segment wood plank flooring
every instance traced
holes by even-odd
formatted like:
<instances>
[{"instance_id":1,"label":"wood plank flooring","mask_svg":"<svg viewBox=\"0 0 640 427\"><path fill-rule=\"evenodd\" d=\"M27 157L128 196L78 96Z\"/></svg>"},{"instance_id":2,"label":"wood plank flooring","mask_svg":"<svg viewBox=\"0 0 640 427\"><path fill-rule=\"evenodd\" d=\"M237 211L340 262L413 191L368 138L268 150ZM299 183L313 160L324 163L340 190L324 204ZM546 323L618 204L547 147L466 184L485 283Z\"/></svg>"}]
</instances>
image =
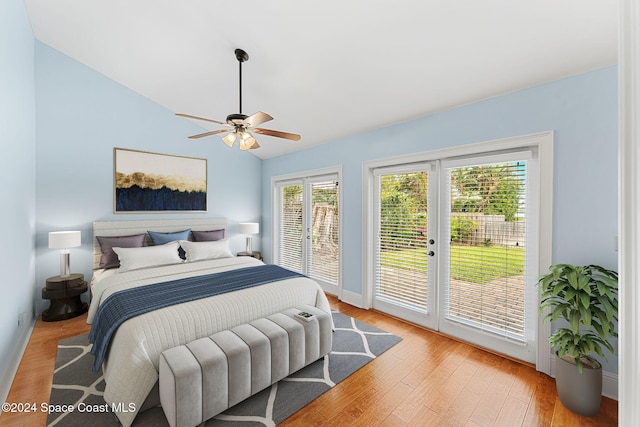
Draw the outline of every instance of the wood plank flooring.
<instances>
[{"instance_id":1,"label":"wood plank flooring","mask_svg":"<svg viewBox=\"0 0 640 427\"><path fill-rule=\"evenodd\" d=\"M598 415L592 418L581 417L564 408L558 399L553 378L537 372L530 366L513 361L371 310L361 310L330 297L331 306L339 311L402 337L403 341L286 420L281 426L547 426L617 426L617 401L604 398ZM8 397L7 402L48 402L58 339L89 332L86 315L65 321L48 323L38 319ZM5 413L0 416L0 426L45 426L46 413L30 413Z\"/></svg>"}]
</instances>

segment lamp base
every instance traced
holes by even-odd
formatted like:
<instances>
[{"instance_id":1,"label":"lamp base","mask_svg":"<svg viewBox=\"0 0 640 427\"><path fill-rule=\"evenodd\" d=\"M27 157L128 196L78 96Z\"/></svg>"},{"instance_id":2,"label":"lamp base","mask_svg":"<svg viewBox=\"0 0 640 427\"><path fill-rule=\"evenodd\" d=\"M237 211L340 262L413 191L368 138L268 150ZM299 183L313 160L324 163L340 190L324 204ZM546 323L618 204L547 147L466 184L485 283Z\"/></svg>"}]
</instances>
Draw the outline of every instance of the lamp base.
<instances>
[{"instance_id":1,"label":"lamp base","mask_svg":"<svg viewBox=\"0 0 640 427\"><path fill-rule=\"evenodd\" d=\"M60 251L60 277L65 278L70 276L71 275L70 270L70 256L68 248Z\"/></svg>"},{"instance_id":2,"label":"lamp base","mask_svg":"<svg viewBox=\"0 0 640 427\"><path fill-rule=\"evenodd\" d=\"M249 234L246 238L246 250L245 252L249 255L253 254L252 253L252 236L250 235Z\"/></svg>"}]
</instances>

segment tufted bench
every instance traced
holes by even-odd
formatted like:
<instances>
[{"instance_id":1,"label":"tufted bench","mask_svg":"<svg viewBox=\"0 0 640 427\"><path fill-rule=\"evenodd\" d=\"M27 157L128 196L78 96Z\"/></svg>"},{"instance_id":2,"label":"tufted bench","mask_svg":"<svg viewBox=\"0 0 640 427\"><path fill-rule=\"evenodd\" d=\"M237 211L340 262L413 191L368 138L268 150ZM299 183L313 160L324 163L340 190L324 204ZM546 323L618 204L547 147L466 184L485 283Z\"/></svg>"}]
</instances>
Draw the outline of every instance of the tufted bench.
<instances>
[{"instance_id":1,"label":"tufted bench","mask_svg":"<svg viewBox=\"0 0 640 427\"><path fill-rule=\"evenodd\" d=\"M162 352L159 364L159 383L161 404L171 427L196 426L293 373L329 353L332 345L332 322L330 314L311 306L306 305L299 308L294 308L262 318ZM313 317L309 322L296 316L301 311L311 313Z\"/></svg>"}]
</instances>

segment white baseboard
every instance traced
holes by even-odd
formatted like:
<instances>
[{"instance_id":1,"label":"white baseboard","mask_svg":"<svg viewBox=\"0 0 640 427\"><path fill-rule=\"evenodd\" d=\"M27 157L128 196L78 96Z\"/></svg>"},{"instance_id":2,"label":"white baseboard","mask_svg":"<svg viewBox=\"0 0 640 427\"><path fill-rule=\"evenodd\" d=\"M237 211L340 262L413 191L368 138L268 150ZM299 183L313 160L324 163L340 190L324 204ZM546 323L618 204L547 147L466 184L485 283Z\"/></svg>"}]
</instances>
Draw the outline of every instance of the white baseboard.
<instances>
[{"instance_id":1,"label":"white baseboard","mask_svg":"<svg viewBox=\"0 0 640 427\"><path fill-rule=\"evenodd\" d=\"M336 296L338 296L339 290L338 286L330 285L328 285L320 281L317 281L317 282L325 293Z\"/></svg>"},{"instance_id":2,"label":"white baseboard","mask_svg":"<svg viewBox=\"0 0 640 427\"><path fill-rule=\"evenodd\" d=\"M348 291L343 289L339 299L344 302L354 306L358 308L364 308L363 299L362 295L354 292Z\"/></svg>"},{"instance_id":3,"label":"white baseboard","mask_svg":"<svg viewBox=\"0 0 640 427\"><path fill-rule=\"evenodd\" d=\"M617 401L618 399L618 375L607 371L603 371L603 396L613 399Z\"/></svg>"},{"instance_id":4,"label":"white baseboard","mask_svg":"<svg viewBox=\"0 0 640 427\"><path fill-rule=\"evenodd\" d=\"M0 379L0 402L5 402L7 398L16 374L35 325L35 320L33 320L29 326L25 328L22 336L18 338L17 344L6 369Z\"/></svg>"},{"instance_id":5,"label":"white baseboard","mask_svg":"<svg viewBox=\"0 0 640 427\"><path fill-rule=\"evenodd\" d=\"M618 375L614 373L607 371L603 371L603 386L602 395L606 397L610 398L614 400L618 400ZM556 355L554 353L551 357L551 376L555 378Z\"/></svg>"}]
</instances>

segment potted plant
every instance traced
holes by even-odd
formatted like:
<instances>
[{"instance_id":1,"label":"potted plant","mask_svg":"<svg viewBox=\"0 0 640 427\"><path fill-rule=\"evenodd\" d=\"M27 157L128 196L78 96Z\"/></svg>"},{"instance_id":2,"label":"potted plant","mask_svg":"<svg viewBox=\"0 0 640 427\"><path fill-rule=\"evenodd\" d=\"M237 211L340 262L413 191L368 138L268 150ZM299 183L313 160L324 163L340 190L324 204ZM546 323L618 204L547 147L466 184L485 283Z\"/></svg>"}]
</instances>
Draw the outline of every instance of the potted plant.
<instances>
[{"instance_id":1,"label":"potted plant","mask_svg":"<svg viewBox=\"0 0 640 427\"><path fill-rule=\"evenodd\" d=\"M587 416L595 416L599 409L602 391L602 368L600 363L591 356L596 354L604 358L603 347L614 355L614 348L607 339L611 337L617 337L614 321L617 321L617 290L618 276L616 272L596 265L578 266L567 264L557 264L549 267L550 273L542 276L537 280L541 290L541 304L539 308L541 313L546 313L544 320L556 321L560 318L566 321L568 325L558 328L549 338L550 345L556 349L556 385L559 397L563 405L574 412Z\"/></svg>"}]
</instances>

